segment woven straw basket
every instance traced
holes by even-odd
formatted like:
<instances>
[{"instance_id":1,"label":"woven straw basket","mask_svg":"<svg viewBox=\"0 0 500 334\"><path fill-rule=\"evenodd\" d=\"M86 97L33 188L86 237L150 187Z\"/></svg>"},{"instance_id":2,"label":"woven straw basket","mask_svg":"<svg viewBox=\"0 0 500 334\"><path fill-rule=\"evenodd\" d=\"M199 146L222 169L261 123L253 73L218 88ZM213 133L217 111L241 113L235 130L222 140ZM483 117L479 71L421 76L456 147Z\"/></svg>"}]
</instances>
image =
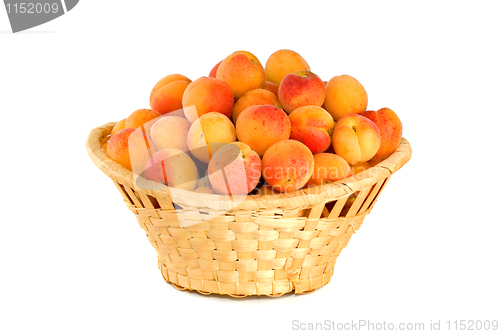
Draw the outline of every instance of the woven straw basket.
<instances>
[{"instance_id":1,"label":"woven straw basket","mask_svg":"<svg viewBox=\"0 0 500 334\"><path fill-rule=\"evenodd\" d=\"M197 193L171 188L158 188L159 184L139 177L112 160L102 150L101 145L109 139L109 133L115 123L109 123L92 130L86 142L87 151L93 161L113 182L121 194L128 208L133 212L151 244L157 251L159 268L165 280L180 290L195 290L203 294L211 293L241 297L252 295L280 296L291 291L299 294L313 291L329 282L338 256L370 211L392 174L402 167L411 158L411 148L407 140L403 138L397 151L378 165L339 182L283 194L259 195L246 196L244 200L235 204L229 196ZM354 202L348 200L353 193L357 195Z\"/></svg>"}]
</instances>

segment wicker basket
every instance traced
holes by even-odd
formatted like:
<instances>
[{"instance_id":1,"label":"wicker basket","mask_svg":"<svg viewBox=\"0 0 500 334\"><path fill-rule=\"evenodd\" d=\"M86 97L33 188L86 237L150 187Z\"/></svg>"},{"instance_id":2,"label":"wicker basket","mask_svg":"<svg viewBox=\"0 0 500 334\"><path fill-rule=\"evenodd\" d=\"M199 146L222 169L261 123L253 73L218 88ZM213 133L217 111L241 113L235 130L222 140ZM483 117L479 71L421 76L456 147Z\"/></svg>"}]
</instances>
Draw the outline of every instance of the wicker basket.
<instances>
[{"instance_id":1,"label":"wicker basket","mask_svg":"<svg viewBox=\"0 0 500 334\"><path fill-rule=\"evenodd\" d=\"M195 290L203 294L211 293L241 297L252 295L279 296L288 292L303 293L311 292L329 282L338 256L370 211L392 174L404 165L411 157L411 149L407 140L403 138L396 152L378 165L339 182L283 194L245 196L245 200L236 205L229 196L197 193L170 188L158 188L159 184L139 177L110 159L101 148L115 123L109 123L92 130L86 142L88 154L94 162L113 182L123 197L127 206L135 215L141 228L145 230L148 239L157 252L159 268L165 280L181 290ZM352 194L357 195L351 206L345 205Z\"/></svg>"}]
</instances>

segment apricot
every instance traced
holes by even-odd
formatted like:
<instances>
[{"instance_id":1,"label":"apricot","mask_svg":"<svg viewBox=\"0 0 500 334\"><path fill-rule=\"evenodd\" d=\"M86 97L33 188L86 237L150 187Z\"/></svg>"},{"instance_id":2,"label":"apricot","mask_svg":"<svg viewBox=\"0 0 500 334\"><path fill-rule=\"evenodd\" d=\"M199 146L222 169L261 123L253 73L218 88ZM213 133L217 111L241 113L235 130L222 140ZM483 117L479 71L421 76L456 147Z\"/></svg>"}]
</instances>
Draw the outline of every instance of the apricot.
<instances>
[{"instance_id":1,"label":"apricot","mask_svg":"<svg viewBox=\"0 0 500 334\"><path fill-rule=\"evenodd\" d=\"M150 129L157 119L158 119L162 116L159 112L149 109L140 109L135 111L129 115L125 122L125 128L131 128L138 129L144 132L148 137L150 134Z\"/></svg>"},{"instance_id":2,"label":"apricot","mask_svg":"<svg viewBox=\"0 0 500 334\"><path fill-rule=\"evenodd\" d=\"M273 144L282 140L289 139L291 128L290 120L287 115L283 110L271 105L256 105L247 107L239 116L236 123L236 133L238 140L250 146L259 156L263 156L266 150Z\"/></svg>"},{"instance_id":3,"label":"apricot","mask_svg":"<svg viewBox=\"0 0 500 334\"><path fill-rule=\"evenodd\" d=\"M291 130L290 139L298 140L306 145L311 151L314 154L325 152L331 145L331 136L335 123L331 115L327 111L320 107L316 106L306 106L296 109L290 113L289 117L291 124Z\"/></svg>"},{"instance_id":4,"label":"apricot","mask_svg":"<svg viewBox=\"0 0 500 334\"><path fill-rule=\"evenodd\" d=\"M314 155L314 167L313 172L311 177L307 182L306 186L315 186L333 182L343 179L352 175L351 167L343 158L338 155L329 153L320 153Z\"/></svg>"},{"instance_id":5,"label":"apricot","mask_svg":"<svg viewBox=\"0 0 500 334\"><path fill-rule=\"evenodd\" d=\"M223 146L213 154L212 158L209 165L209 172L208 176L213 189L220 194L226 194L241 195L250 193L258 184L261 176L261 160L258 154L247 145L241 142L235 142Z\"/></svg>"},{"instance_id":6,"label":"apricot","mask_svg":"<svg viewBox=\"0 0 500 334\"><path fill-rule=\"evenodd\" d=\"M315 74L309 71L296 71L285 76L280 84L278 94L279 99L284 109L288 114L299 107L315 105L316 106L322 106L325 100L326 90L323 81Z\"/></svg>"},{"instance_id":7,"label":"apricot","mask_svg":"<svg viewBox=\"0 0 500 334\"><path fill-rule=\"evenodd\" d=\"M237 119L243 110L252 105L273 105L281 109L281 106L278 97L269 91L264 89L255 89L246 93L234 104L232 116L232 120L236 125Z\"/></svg>"},{"instance_id":8,"label":"apricot","mask_svg":"<svg viewBox=\"0 0 500 334\"><path fill-rule=\"evenodd\" d=\"M193 156L202 162L207 163L216 151L226 144L236 141L235 129L233 124L229 118L222 114L217 112L210 112L195 120L188 131L187 140L188 147Z\"/></svg>"},{"instance_id":9,"label":"apricot","mask_svg":"<svg viewBox=\"0 0 500 334\"><path fill-rule=\"evenodd\" d=\"M340 75L332 78L328 83L326 87L326 91L325 106L327 111L331 114L335 121L337 121L342 117L350 113L358 114L364 112L367 106L368 100L367 94L364 88L358 80L348 75Z\"/></svg>"},{"instance_id":10,"label":"apricot","mask_svg":"<svg viewBox=\"0 0 500 334\"><path fill-rule=\"evenodd\" d=\"M187 142L187 134L192 124L187 119L176 116L165 116L157 120L152 126L150 131L151 139L158 151L169 148L179 149L180 150L186 152L188 151Z\"/></svg>"},{"instance_id":11,"label":"apricot","mask_svg":"<svg viewBox=\"0 0 500 334\"><path fill-rule=\"evenodd\" d=\"M259 196L260 195L270 195L279 194L280 192L272 189L274 188L268 184L265 184L256 191L255 195Z\"/></svg>"},{"instance_id":12,"label":"apricot","mask_svg":"<svg viewBox=\"0 0 500 334\"><path fill-rule=\"evenodd\" d=\"M328 83L328 81L323 81L323 82L325 86L325 93L326 91L326 86ZM324 101L321 107L326 110L325 102ZM326 93L325 95L325 101L326 99Z\"/></svg>"},{"instance_id":13,"label":"apricot","mask_svg":"<svg viewBox=\"0 0 500 334\"><path fill-rule=\"evenodd\" d=\"M285 192L297 190L303 187L311 177L314 167L314 160L313 155L309 149L305 145L298 141L294 140L282 140L272 145L265 153L262 159L262 175L267 183L275 190L281 192Z\"/></svg>"},{"instance_id":14,"label":"apricot","mask_svg":"<svg viewBox=\"0 0 500 334\"><path fill-rule=\"evenodd\" d=\"M351 165L351 169L352 175L354 175L363 171L371 167L369 163L367 162L362 162L355 165Z\"/></svg>"},{"instance_id":15,"label":"apricot","mask_svg":"<svg viewBox=\"0 0 500 334\"><path fill-rule=\"evenodd\" d=\"M210 166L207 166L207 167L204 171L200 171L200 174L204 174L204 176L200 177L197 182L196 188L211 187L211 185L208 176L208 168Z\"/></svg>"},{"instance_id":16,"label":"apricot","mask_svg":"<svg viewBox=\"0 0 500 334\"><path fill-rule=\"evenodd\" d=\"M150 94L150 104L152 100L158 89L172 82L181 80L182 81L186 81L191 82L191 80L185 76L180 74L172 74L164 77L157 82L153 88Z\"/></svg>"},{"instance_id":17,"label":"apricot","mask_svg":"<svg viewBox=\"0 0 500 334\"><path fill-rule=\"evenodd\" d=\"M217 112L222 114L229 118L231 117L234 100L233 94L230 87L224 82L215 78L201 77L190 84L186 89L183 96L182 103L186 117L190 122L194 122L199 117L210 112Z\"/></svg>"},{"instance_id":18,"label":"apricot","mask_svg":"<svg viewBox=\"0 0 500 334\"><path fill-rule=\"evenodd\" d=\"M264 69L256 57L248 52L237 51L233 53L224 59L217 70L216 78L223 81L229 85L234 96L235 100L239 99L242 95L251 90L264 87L265 81L265 74Z\"/></svg>"},{"instance_id":19,"label":"apricot","mask_svg":"<svg viewBox=\"0 0 500 334\"><path fill-rule=\"evenodd\" d=\"M402 124L399 118L395 112L388 108L383 108L377 111L367 111L361 114L362 116L366 117L375 123L380 131L381 139L380 148L372 159L375 161L381 161L389 157L398 148L402 138Z\"/></svg>"},{"instance_id":20,"label":"apricot","mask_svg":"<svg viewBox=\"0 0 500 334\"><path fill-rule=\"evenodd\" d=\"M347 200L343 207L339 216L341 217L345 217L349 211L356 200L359 194L359 191L356 191L356 192L350 195Z\"/></svg>"},{"instance_id":21,"label":"apricot","mask_svg":"<svg viewBox=\"0 0 500 334\"><path fill-rule=\"evenodd\" d=\"M283 78L288 74L301 70L305 70L310 71L311 69L307 63L297 52L289 50L283 49L284 50L279 50L273 53L268 59L265 66L265 73L266 81L269 81L279 86Z\"/></svg>"},{"instance_id":22,"label":"apricot","mask_svg":"<svg viewBox=\"0 0 500 334\"><path fill-rule=\"evenodd\" d=\"M218 68L220 65L222 61L222 60L220 61L214 66L210 72L208 77L212 78L216 78L216 75Z\"/></svg>"},{"instance_id":23,"label":"apricot","mask_svg":"<svg viewBox=\"0 0 500 334\"><path fill-rule=\"evenodd\" d=\"M245 55L249 58L252 63L262 68L264 67L262 65L256 56L250 52L246 51L237 51L233 53L240 53Z\"/></svg>"},{"instance_id":24,"label":"apricot","mask_svg":"<svg viewBox=\"0 0 500 334\"><path fill-rule=\"evenodd\" d=\"M191 191L195 190L198 177L198 171L196 165L186 152L175 149L165 149L154 153L145 166L144 175L145 178L150 180L168 185L170 187L182 189Z\"/></svg>"},{"instance_id":25,"label":"apricot","mask_svg":"<svg viewBox=\"0 0 500 334\"><path fill-rule=\"evenodd\" d=\"M197 188L193 191L197 193L216 194L215 193L215 192L212 187L199 187L201 188Z\"/></svg>"},{"instance_id":26,"label":"apricot","mask_svg":"<svg viewBox=\"0 0 500 334\"><path fill-rule=\"evenodd\" d=\"M107 147L107 155L113 160L121 165L125 168L139 175L143 172L146 164L149 159L156 151L154 145L146 135L142 131L131 128L127 128L110 138Z\"/></svg>"},{"instance_id":27,"label":"apricot","mask_svg":"<svg viewBox=\"0 0 500 334\"><path fill-rule=\"evenodd\" d=\"M276 84L272 82L268 81L266 81L264 85L264 89L265 89L271 92L275 95L278 96L279 86Z\"/></svg>"},{"instance_id":28,"label":"apricot","mask_svg":"<svg viewBox=\"0 0 500 334\"><path fill-rule=\"evenodd\" d=\"M368 118L355 114L349 114L339 119L335 126L332 137L332 141L334 152L343 158L351 165L355 165L359 163L368 161L376 154L380 146L381 140L380 132L375 124Z\"/></svg>"},{"instance_id":29,"label":"apricot","mask_svg":"<svg viewBox=\"0 0 500 334\"><path fill-rule=\"evenodd\" d=\"M156 111L164 115L182 109L183 105L182 104L183 95L186 89L191 82L178 80L170 83L158 89L151 101L151 108Z\"/></svg>"},{"instance_id":30,"label":"apricot","mask_svg":"<svg viewBox=\"0 0 500 334\"><path fill-rule=\"evenodd\" d=\"M116 134L120 132L124 129L125 129L125 123L127 119L126 118L117 122L113 127L110 134L111 137Z\"/></svg>"}]
</instances>

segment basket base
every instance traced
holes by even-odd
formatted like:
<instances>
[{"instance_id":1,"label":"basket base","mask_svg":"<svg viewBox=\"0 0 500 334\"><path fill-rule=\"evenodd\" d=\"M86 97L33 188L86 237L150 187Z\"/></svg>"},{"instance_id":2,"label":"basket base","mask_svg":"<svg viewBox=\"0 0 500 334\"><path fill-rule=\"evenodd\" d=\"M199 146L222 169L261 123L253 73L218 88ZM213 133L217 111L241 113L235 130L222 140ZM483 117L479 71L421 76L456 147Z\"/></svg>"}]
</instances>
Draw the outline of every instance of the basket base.
<instances>
[{"instance_id":1,"label":"basket base","mask_svg":"<svg viewBox=\"0 0 500 334\"><path fill-rule=\"evenodd\" d=\"M292 292L296 294L308 294L329 283L334 271L333 267L322 275L320 279L305 279L301 280L296 277L298 275L292 275L289 279L267 283L249 282L227 283L216 281L194 279L169 271L163 263L159 261L158 264L164 280L178 290L183 291L195 291L203 295L226 295L235 298L242 298L252 296L279 297Z\"/></svg>"}]
</instances>

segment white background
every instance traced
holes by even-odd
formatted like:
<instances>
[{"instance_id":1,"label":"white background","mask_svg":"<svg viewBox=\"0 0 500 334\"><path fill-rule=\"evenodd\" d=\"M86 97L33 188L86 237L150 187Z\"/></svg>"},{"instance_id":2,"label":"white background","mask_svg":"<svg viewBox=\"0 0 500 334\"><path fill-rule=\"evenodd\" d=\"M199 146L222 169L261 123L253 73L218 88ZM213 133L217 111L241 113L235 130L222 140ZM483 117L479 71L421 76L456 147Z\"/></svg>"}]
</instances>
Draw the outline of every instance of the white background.
<instances>
[{"instance_id":1,"label":"white background","mask_svg":"<svg viewBox=\"0 0 500 334\"><path fill-rule=\"evenodd\" d=\"M424 322L428 332L430 322L441 321L441 330L446 329L446 320L500 320L500 304L498 182L500 67L498 41L499 22L495 2L369 2L353 2L348 5L327 1L280 2L274 1L83 1L61 18L22 33L12 35L5 10L0 8L0 130L2 183L0 249L0 333L254 333L294 333L292 322L357 321L404 323ZM369 95L368 109L393 108L403 122L403 134L412 144L413 158L391 180L371 214L339 258L331 283L311 294L276 298L247 298L242 300L180 292L164 281L157 267L156 254L111 181L89 160L83 143L92 128L110 121L119 121L138 108L147 108L151 88L162 76L181 72L193 80L208 74L212 66L235 50L249 50L264 63L272 52L284 48L298 51L324 81L341 74L351 74L363 84Z\"/></svg>"}]
</instances>

